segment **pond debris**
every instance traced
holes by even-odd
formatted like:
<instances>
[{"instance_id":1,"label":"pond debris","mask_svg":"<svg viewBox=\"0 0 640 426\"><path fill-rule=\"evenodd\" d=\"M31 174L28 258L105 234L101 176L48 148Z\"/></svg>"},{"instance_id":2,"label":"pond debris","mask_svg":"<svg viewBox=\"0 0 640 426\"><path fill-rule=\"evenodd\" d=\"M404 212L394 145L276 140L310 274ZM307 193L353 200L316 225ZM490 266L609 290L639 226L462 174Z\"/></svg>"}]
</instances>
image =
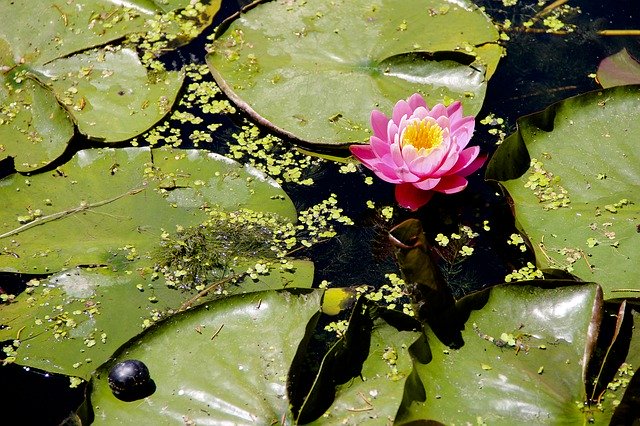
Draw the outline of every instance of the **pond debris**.
<instances>
[{"instance_id":1,"label":"pond debris","mask_svg":"<svg viewBox=\"0 0 640 426\"><path fill-rule=\"evenodd\" d=\"M510 12L509 17L521 17L518 22L512 22L511 19L507 19L502 23L497 24L498 29L502 31L505 36L500 35L502 40L509 40L508 32L545 33L559 35L564 35L575 32L578 26L570 22L575 16L581 13L581 8L574 6L567 5L568 0L557 0L545 6L546 1L538 1L537 6L541 8L534 15L530 11L535 10L531 5L515 0L502 0L503 7L513 7L520 10L520 13Z\"/></svg>"},{"instance_id":2,"label":"pond debris","mask_svg":"<svg viewBox=\"0 0 640 426\"><path fill-rule=\"evenodd\" d=\"M197 226L177 228L175 234L170 236L163 232L159 249L156 255L157 271L163 275L168 286L189 289L196 285L219 280L225 272L237 264L240 258L255 257L274 257L271 248L274 231L284 225L277 216L244 209L229 213L212 209L209 219Z\"/></svg>"},{"instance_id":3,"label":"pond debris","mask_svg":"<svg viewBox=\"0 0 640 426\"><path fill-rule=\"evenodd\" d=\"M540 243L538 243L538 247L545 258L550 267L555 268L563 269L568 272L572 272L574 269L574 264L582 258L590 271L593 272L593 268L588 259L588 255L580 248L567 247L559 248L551 248L546 246L544 242L544 236L543 236ZM564 260L558 260L551 257L549 252L554 252L564 257Z\"/></svg>"},{"instance_id":4,"label":"pond debris","mask_svg":"<svg viewBox=\"0 0 640 426\"><path fill-rule=\"evenodd\" d=\"M526 341L532 337L532 335L527 333L519 333L515 335L511 333L501 333L500 338L496 338L484 333L479 329L478 325L474 321L473 325L473 329L479 337L491 343L500 348L510 347L514 348L516 355L521 351L528 352L530 348ZM520 328L525 327L522 324Z\"/></svg>"},{"instance_id":5,"label":"pond debris","mask_svg":"<svg viewBox=\"0 0 640 426\"><path fill-rule=\"evenodd\" d=\"M245 209L229 212L213 209L209 211L209 219L196 226L187 227L177 226L174 234L163 229L160 239L160 246L155 255L155 273L163 276L167 285L173 287L203 291L207 285L219 282L221 286L229 281L238 280L247 276L257 281L260 275L266 275L276 268L285 271L291 271L294 265L286 259L297 251L307 248L336 236L335 225L350 225L354 222L343 214L343 210L337 207L338 200L332 193L327 199L299 213L297 224L283 220L278 215ZM248 261L252 265L247 268Z\"/></svg>"}]
</instances>

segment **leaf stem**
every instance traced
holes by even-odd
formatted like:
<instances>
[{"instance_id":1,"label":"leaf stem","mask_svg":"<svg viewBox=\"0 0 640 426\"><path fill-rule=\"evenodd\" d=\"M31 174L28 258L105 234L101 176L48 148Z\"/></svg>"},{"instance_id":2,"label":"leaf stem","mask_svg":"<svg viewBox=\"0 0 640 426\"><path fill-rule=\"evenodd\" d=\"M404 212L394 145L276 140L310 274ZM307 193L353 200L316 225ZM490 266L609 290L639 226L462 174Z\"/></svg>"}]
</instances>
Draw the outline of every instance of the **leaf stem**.
<instances>
[{"instance_id":1,"label":"leaf stem","mask_svg":"<svg viewBox=\"0 0 640 426\"><path fill-rule=\"evenodd\" d=\"M134 195L141 192L147 188L141 187L143 188L136 188L112 198L92 203L81 202L79 206L74 208L54 213L40 217L30 222L24 224L14 229L0 235L0 239L15 235L28 229L77 213L108 204L130 195Z\"/></svg>"}]
</instances>

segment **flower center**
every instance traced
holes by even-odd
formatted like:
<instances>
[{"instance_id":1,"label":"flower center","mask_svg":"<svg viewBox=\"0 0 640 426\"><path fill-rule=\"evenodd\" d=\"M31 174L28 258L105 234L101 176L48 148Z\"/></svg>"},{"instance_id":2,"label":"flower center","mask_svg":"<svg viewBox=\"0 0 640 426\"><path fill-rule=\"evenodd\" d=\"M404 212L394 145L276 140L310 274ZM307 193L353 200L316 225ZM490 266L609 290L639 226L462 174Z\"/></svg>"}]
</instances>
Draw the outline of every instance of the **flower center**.
<instances>
[{"instance_id":1,"label":"flower center","mask_svg":"<svg viewBox=\"0 0 640 426\"><path fill-rule=\"evenodd\" d=\"M423 149L429 151L438 146L443 142L443 129L435 122L428 120L415 120L406 126L403 133L401 141L402 145L408 144L414 146L418 150Z\"/></svg>"}]
</instances>

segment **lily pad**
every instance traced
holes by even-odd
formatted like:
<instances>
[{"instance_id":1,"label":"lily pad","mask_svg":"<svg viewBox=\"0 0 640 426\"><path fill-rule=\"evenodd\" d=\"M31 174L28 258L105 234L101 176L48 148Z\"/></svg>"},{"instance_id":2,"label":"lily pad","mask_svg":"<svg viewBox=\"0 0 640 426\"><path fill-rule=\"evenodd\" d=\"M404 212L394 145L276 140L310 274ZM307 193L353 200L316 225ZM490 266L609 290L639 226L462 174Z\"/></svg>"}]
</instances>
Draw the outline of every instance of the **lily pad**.
<instances>
[{"instance_id":1,"label":"lily pad","mask_svg":"<svg viewBox=\"0 0 640 426\"><path fill-rule=\"evenodd\" d=\"M419 420L430 420L450 424L485 422L489 424L586 424L592 417L599 423L605 423L612 414L610 408L601 413L596 407L586 407L585 370L594 345L602 307L602 292L597 284L589 284L552 288L541 288L535 285L518 284L497 286L489 290L488 299L482 309L471 312L463 332L464 346L459 349L451 349L443 344L427 329L431 358L425 365L415 361L414 366L424 385L426 398L410 395L411 404L404 405L396 424L404 424Z\"/></svg>"},{"instance_id":2,"label":"lily pad","mask_svg":"<svg viewBox=\"0 0 640 426\"><path fill-rule=\"evenodd\" d=\"M21 365L38 368L46 371L88 378L93 371L110 357L116 349L158 320L191 306L235 294L290 287L309 288L313 281L313 262L292 259L292 270L274 269L254 280L248 276L233 283L227 282L218 289L199 298L197 289L169 288L161 282L140 274L116 272L109 268L76 268L55 274L45 279L30 282L27 292L19 295L9 304L0 306L0 341L14 342L12 361ZM230 277L235 271L228 271Z\"/></svg>"},{"instance_id":3,"label":"lily pad","mask_svg":"<svg viewBox=\"0 0 640 426\"><path fill-rule=\"evenodd\" d=\"M389 0L372 2L363 0L335 1L312 0L304 2L256 2L233 19L220 26L206 58L215 80L230 98L262 124L297 141L321 147L342 146L367 140L369 136L369 116L372 109L391 110L397 100L406 98L414 92L423 92L428 104L462 99L466 112L477 113L482 105L487 81L495 69L503 50L497 43L498 32L486 15L469 1L422 0L412 2Z\"/></svg>"},{"instance_id":4,"label":"lily pad","mask_svg":"<svg viewBox=\"0 0 640 426\"><path fill-rule=\"evenodd\" d=\"M555 104L541 112L519 119L517 132L507 138L494 155L487 168L486 178L499 181L507 190L512 201L517 224L526 236L535 252L538 267L564 269L586 281L595 281L602 285L606 298L636 296L640 286L636 277L640 276L640 265L637 261L640 254L640 209L640 156L634 135L640 134L640 86L619 86L574 97Z\"/></svg>"},{"instance_id":5,"label":"lily pad","mask_svg":"<svg viewBox=\"0 0 640 426\"><path fill-rule=\"evenodd\" d=\"M24 76L20 77L0 72L0 159L6 158L7 154L13 156L16 169L25 171L37 168L60 156L65 150L68 142L74 134L74 126L69 113L59 104L55 95L38 80ZM12 63L12 58L7 62L8 52L6 43L0 38L0 58L3 63Z\"/></svg>"},{"instance_id":6,"label":"lily pad","mask_svg":"<svg viewBox=\"0 0 640 426\"><path fill-rule=\"evenodd\" d=\"M11 272L50 273L81 265L108 265L121 271L128 269L131 261L142 261L152 266L154 254L162 239L174 233L179 226L184 228L201 224L215 211L234 211L242 208L278 215L282 220L296 221L296 212L292 202L275 182L250 166L243 166L222 156L201 151L139 148L80 150L69 162L52 171L28 177L13 173L0 181L0 196L4 202L0 214L0 270Z\"/></svg>"},{"instance_id":7,"label":"lily pad","mask_svg":"<svg viewBox=\"0 0 640 426\"><path fill-rule=\"evenodd\" d=\"M80 133L104 142L116 142L129 139L147 130L169 112L183 81L184 75L180 72L164 72L150 75L142 64L134 50L126 48L113 51L99 49L56 60L43 67L36 67L34 70L50 78L50 87L75 120Z\"/></svg>"},{"instance_id":8,"label":"lily pad","mask_svg":"<svg viewBox=\"0 0 640 426\"><path fill-rule=\"evenodd\" d=\"M178 72L149 72L139 59L131 39L129 43L132 47L123 49L119 46L101 47L129 35L154 31L161 34L149 35L154 42L174 46L193 38L210 22L221 2L214 0L210 5L192 4L187 0L161 2L138 0L124 4L103 0L84 0L80 2L61 3L50 0L34 5L25 0L17 0L0 4L0 15L9 17L0 29L0 56L2 63L0 98L0 134L2 138L2 157L14 157L16 170L27 173L45 166L61 155L73 134L73 123L77 124L80 131L91 138L109 142L126 140L149 128L163 117L172 106L184 76ZM143 37L137 36L136 41L146 43L145 49L155 48Z\"/></svg>"},{"instance_id":9,"label":"lily pad","mask_svg":"<svg viewBox=\"0 0 640 426\"><path fill-rule=\"evenodd\" d=\"M107 44L128 34L146 30L147 21L157 14L186 7L190 0L168 0L164 1L146 0L132 0L125 2L106 0L82 0L71 2L58 2L54 0L46 0L34 4L29 0L13 0L0 4L0 14L11 19L5 19L0 30L0 38L7 40L13 49L16 59L23 58L26 63L45 64L55 59L64 57L86 49ZM219 7L219 1L212 2Z\"/></svg>"},{"instance_id":10,"label":"lily pad","mask_svg":"<svg viewBox=\"0 0 640 426\"><path fill-rule=\"evenodd\" d=\"M124 346L112 360L100 367L92 383L91 400L95 416L94 424L114 424L119 423L156 424L191 421L195 423L268 424L291 421L286 386L287 371L299 344L307 332L308 323L317 321L322 293L318 290L290 291L253 293L222 299L176 316L154 327L137 339ZM135 402L121 402L112 393L107 382L108 370L116 363L126 359L139 359L147 365L157 390L150 396Z\"/></svg>"},{"instance_id":11,"label":"lily pad","mask_svg":"<svg viewBox=\"0 0 640 426\"><path fill-rule=\"evenodd\" d=\"M640 84L640 62L632 56L629 53L624 47L621 51L602 60L598 66L597 75L598 82L605 88L622 85Z\"/></svg>"}]
</instances>

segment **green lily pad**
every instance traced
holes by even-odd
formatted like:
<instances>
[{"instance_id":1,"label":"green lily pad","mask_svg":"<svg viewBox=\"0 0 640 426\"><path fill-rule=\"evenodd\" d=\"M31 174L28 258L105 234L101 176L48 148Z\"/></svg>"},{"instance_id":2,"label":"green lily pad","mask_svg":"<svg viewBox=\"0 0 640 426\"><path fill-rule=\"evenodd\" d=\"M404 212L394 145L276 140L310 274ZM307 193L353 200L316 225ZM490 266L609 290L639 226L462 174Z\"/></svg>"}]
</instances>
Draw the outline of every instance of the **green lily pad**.
<instances>
[{"instance_id":1,"label":"green lily pad","mask_svg":"<svg viewBox=\"0 0 640 426\"><path fill-rule=\"evenodd\" d=\"M165 322L159 324L122 348L112 360L102 366L96 373L92 384L91 399L95 417L94 424L117 424L121 423L154 424L191 421L195 423L272 424L291 420L286 389L287 371L299 344L307 332L308 323L317 321L322 293L318 290L290 291L253 293L222 299L173 317ZM138 359L146 364L156 387L155 393L145 399L133 402L123 402L115 398L107 383L108 370L116 363L127 359Z\"/></svg>"},{"instance_id":2,"label":"green lily pad","mask_svg":"<svg viewBox=\"0 0 640 426\"><path fill-rule=\"evenodd\" d=\"M219 0L206 5L192 4L187 0L174 0L163 2L140 0L117 4L104 0L83 0L79 2L63 2L47 1L34 5L25 0L17 0L0 4L0 15L9 17L0 29L0 58L3 62L0 77L0 134L2 141L0 159L13 156L17 171L29 172L47 165L60 156L73 134L73 123L77 124L80 131L91 138L109 142L126 140L151 127L169 111L185 76L178 72L148 72L135 51L134 41L146 49L154 49L153 43L164 43L162 48L173 47L191 39L210 22L220 5ZM132 47L123 49L119 46L100 47L131 36L126 43ZM134 32L148 35L133 37Z\"/></svg>"},{"instance_id":3,"label":"green lily pad","mask_svg":"<svg viewBox=\"0 0 640 426\"><path fill-rule=\"evenodd\" d=\"M299 141L320 147L337 146L366 141L369 136L369 116L372 109L391 110L397 100L406 98L415 92L423 92L429 105L461 99L467 113L476 114L482 105L487 81L495 69L503 50L497 43L498 32L486 15L469 1L422 0L417 2L390 0L373 2L360 0L332 1L313 0L304 2L258 2L219 28L207 59L214 78L229 97L261 123L280 133Z\"/></svg>"},{"instance_id":4,"label":"green lily pad","mask_svg":"<svg viewBox=\"0 0 640 426\"><path fill-rule=\"evenodd\" d=\"M125 2L116 2L108 0L82 0L71 2L59 2L52 0L47 0L34 4L29 0L13 0L0 4L0 14L11 19L5 19L0 30L0 37L5 38L13 48L16 59L23 58L28 63L45 64L57 58L65 57L79 51L107 44L128 34L146 30L147 21L151 19L157 14L186 7L190 0L168 0L164 1L144 0L132 0Z\"/></svg>"},{"instance_id":5,"label":"green lily pad","mask_svg":"<svg viewBox=\"0 0 640 426\"><path fill-rule=\"evenodd\" d=\"M598 66L597 75L598 82L605 88L622 85L640 84L640 62L632 56L629 53L624 47L621 51L602 60Z\"/></svg>"},{"instance_id":6,"label":"green lily pad","mask_svg":"<svg viewBox=\"0 0 640 426\"><path fill-rule=\"evenodd\" d=\"M65 150L68 142L74 134L74 127L69 113L59 104L57 99L50 89L42 85L38 80L27 77L18 77L19 84L13 74L0 73L0 160L9 155L13 155L16 169L25 171L37 168L60 156ZM5 60L8 52L6 43L0 38L0 58L4 64Z\"/></svg>"},{"instance_id":7,"label":"green lily pad","mask_svg":"<svg viewBox=\"0 0 640 426\"><path fill-rule=\"evenodd\" d=\"M498 286L488 290L488 299L482 309L471 312L463 332L464 346L459 349L451 349L441 343L430 330L426 330L431 356L427 364L415 362L414 366L424 385L425 395L409 395L408 401L415 400L410 404L404 404L396 424L403 424L418 420L433 420L449 424L485 422L489 424L586 424L592 416L598 423L605 423L612 413L610 409L601 412L595 407L586 407L585 370L592 353L602 308L602 292L597 284L589 284L552 288L542 288L532 285L519 284Z\"/></svg>"},{"instance_id":8,"label":"green lily pad","mask_svg":"<svg viewBox=\"0 0 640 426\"><path fill-rule=\"evenodd\" d=\"M200 225L216 211L235 211L242 208L278 215L282 220L296 221L296 212L292 202L274 181L249 166L244 167L222 156L201 151L139 148L80 150L69 162L52 171L28 177L12 174L0 180L0 195L4 203L0 215L0 270L11 272L51 273L79 265L108 265L121 271L128 270L130 261L137 260L152 266L159 243L178 228Z\"/></svg>"},{"instance_id":9,"label":"green lily pad","mask_svg":"<svg viewBox=\"0 0 640 426\"><path fill-rule=\"evenodd\" d=\"M0 306L0 341L19 342L13 349L12 362L52 372L76 376L88 379L91 373L111 356L117 348L140 333L156 321L192 306L235 294L291 287L310 288L313 281L313 262L292 259L293 268L286 270L275 268L255 280L247 277L236 282L221 284L217 290L198 298L196 289L184 289L170 288L160 281L135 273L114 272L111 268L82 269L76 268L58 273L36 282L30 282L27 292L19 295L9 304ZM227 271L229 277L234 276L234 271Z\"/></svg>"},{"instance_id":10,"label":"green lily pad","mask_svg":"<svg viewBox=\"0 0 640 426\"><path fill-rule=\"evenodd\" d=\"M544 111L519 119L517 132L507 138L494 155L487 168L486 178L499 181L507 190L512 200L517 224L529 240L535 252L538 267L564 269L586 281L595 281L602 285L606 297L634 297L639 288L640 265L637 261L640 254L640 219L640 156L634 135L640 133L640 86L619 86L574 97L555 104Z\"/></svg>"},{"instance_id":11,"label":"green lily pad","mask_svg":"<svg viewBox=\"0 0 640 426\"><path fill-rule=\"evenodd\" d=\"M147 130L169 112L183 81L184 75L180 72L166 72L149 75L134 50L125 48L114 51L99 49L55 60L43 67L36 67L34 70L45 75L51 79L51 87L61 103L65 106L76 122L79 132L91 138L107 142L116 142L129 139ZM85 73L80 70L91 70Z\"/></svg>"}]
</instances>

